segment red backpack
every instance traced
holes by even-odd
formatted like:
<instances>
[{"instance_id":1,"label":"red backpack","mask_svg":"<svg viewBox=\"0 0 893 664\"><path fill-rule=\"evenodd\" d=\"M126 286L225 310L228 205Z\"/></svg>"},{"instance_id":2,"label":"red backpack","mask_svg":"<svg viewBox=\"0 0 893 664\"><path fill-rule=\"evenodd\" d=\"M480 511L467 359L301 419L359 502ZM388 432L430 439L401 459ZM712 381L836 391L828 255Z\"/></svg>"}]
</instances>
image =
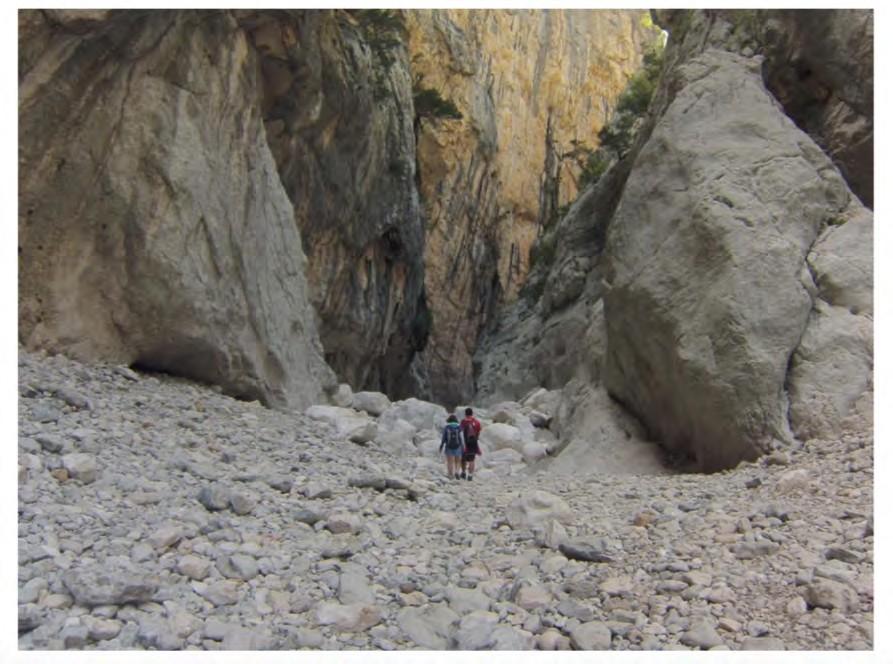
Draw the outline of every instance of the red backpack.
<instances>
[{"instance_id":1,"label":"red backpack","mask_svg":"<svg viewBox=\"0 0 893 664\"><path fill-rule=\"evenodd\" d=\"M463 432L466 440L471 439L477 440L481 430L481 424L477 419L472 416L463 419L461 426Z\"/></svg>"}]
</instances>

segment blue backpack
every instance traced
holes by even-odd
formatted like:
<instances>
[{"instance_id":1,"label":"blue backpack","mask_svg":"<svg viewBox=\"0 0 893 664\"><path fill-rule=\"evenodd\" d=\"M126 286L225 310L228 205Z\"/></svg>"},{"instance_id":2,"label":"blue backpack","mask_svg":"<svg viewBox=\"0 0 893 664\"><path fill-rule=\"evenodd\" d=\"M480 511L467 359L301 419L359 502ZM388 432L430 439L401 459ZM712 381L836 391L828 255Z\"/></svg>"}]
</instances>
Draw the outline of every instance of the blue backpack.
<instances>
[{"instance_id":1,"label":"blue backpack","mask_svg":"<svg viewBox=\"0 0 893 664\"><path fill-rule=\"evenodd\" d=\"M459 449L461 445L460 432L459 427L448 426L447 428L446 449L453 450Z\"/></svg>"}]
</instances>

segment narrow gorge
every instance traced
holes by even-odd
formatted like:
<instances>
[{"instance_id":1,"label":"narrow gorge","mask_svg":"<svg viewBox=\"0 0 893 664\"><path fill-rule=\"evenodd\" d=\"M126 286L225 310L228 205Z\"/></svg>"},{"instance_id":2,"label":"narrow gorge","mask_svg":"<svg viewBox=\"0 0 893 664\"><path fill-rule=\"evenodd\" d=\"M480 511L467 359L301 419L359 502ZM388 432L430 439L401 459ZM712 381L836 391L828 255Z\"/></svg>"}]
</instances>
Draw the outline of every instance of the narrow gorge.
<instances>
[{"instance_id":1,"label":"narrow gorge","mask_svg":"<svg viewBox=\"0 0 893 664\"><path fill-rule=\"evenodd\" d=\"M509 649L580 650L873 649L874 166L873 10L636 10L358 9L218 10L28 9L18 11L19 648L23 650ZM474 482L445 477L438 447L447 416L471 406L484 425Z\"/></svg>"}]
</instances>

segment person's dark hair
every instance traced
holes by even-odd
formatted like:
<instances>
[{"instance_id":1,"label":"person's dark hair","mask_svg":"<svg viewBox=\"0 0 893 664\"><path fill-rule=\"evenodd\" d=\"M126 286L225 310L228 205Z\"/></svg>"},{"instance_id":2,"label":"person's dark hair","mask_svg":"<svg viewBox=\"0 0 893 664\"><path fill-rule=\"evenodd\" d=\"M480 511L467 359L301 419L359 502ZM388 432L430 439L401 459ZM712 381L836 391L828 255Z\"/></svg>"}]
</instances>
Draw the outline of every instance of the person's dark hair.
<instances>
[{"instance_id":1,"label":"person's dark hair","mask_svg":"<svg viewBox=\"0 0 893 664\"><path fill-rule=\"evenodd\" d=\"M471 416L473 415L473 411L472 408L468 407L465 410L465 415L470 417Z\"/></svg>"},{"instance_id":2,"label":"person's dark hair","mask_svg":"<svg viewBox=\"0 0 893 664\"><path fill-rule=\"evenodd\" d=\"M447 419L447 422L456 422L458 421L456 416L454 414L450 414Z\"/></svg>"}]
</instances>

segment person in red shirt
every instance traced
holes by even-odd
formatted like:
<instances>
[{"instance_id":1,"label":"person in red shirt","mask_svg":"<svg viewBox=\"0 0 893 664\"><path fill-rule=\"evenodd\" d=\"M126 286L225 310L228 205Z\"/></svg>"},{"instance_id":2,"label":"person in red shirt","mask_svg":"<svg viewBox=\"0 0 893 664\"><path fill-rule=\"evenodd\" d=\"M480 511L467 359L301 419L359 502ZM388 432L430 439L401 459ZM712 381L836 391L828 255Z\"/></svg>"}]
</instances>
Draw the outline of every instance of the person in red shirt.
<instances>
[{"instance_id":1,"label":"person in red shirt","mask_svg":"<svg viewBox=\"0 0 893 664\"><path fill-rule=\"evenodd\" d=\"M459 425L464 435L465 443L465 451L462 457L460 477L471 481L475 468L475 459L477 455L482 455L478 441L482 423L473 416L473 411L470 407L465 409L465 417Z\"/></svg>"}]
</instances>

